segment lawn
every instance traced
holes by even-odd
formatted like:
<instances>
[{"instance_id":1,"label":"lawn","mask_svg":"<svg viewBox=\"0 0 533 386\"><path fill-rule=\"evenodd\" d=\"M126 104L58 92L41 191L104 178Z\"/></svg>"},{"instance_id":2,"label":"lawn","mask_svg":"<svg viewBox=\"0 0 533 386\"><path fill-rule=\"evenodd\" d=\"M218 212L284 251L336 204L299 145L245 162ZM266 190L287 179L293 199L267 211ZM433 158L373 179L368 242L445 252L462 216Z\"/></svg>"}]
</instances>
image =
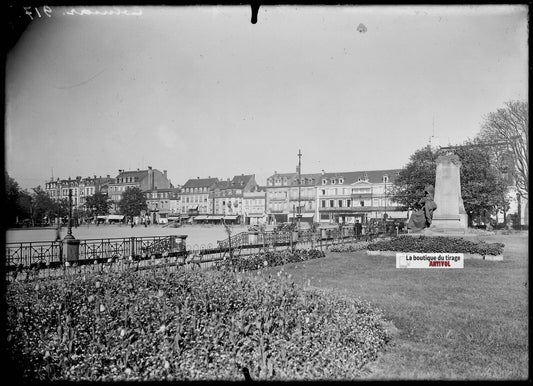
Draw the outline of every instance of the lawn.
<instances>
[{"instance_id":1,"label":"lawn","mask_svg":"<svg viewBox=\"0 0 533 386\"><path fill-rule=\"evenodd\" d=\"M466 260L464 269L395 269L395 257L377 256L367 256L365 251L346 253L328 253L326 258L286 265L282 268L292 275L296 283L313 288L339 292L369 301L373 306L382 310L385 318L391 322L390 329L394 337L378 360L367 366L365 379L431 379L462 380L483 379L487 380L516 379L528 379L528 359L528 233L508 235L480 236L485 242L501 242L505 244L504 261ZM280 270L279 266L268 270L272 274Z\"/></svg>"}]
</instances>

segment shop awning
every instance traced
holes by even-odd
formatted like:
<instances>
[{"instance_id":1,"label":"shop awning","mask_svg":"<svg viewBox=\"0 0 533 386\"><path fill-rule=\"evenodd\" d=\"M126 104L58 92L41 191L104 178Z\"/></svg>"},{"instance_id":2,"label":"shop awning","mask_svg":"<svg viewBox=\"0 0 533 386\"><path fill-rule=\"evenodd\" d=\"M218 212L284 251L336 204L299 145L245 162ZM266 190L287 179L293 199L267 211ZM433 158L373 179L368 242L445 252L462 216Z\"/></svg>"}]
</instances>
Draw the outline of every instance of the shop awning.
<instances>
[{"instance_id":1,"label":"shop awning","mask_svg":"<svg viewBox=\"0 0 533 386\"><path fill-rule=\"evenodd\" d=\"M124 215L108 215L107 218L109 220L122 220L124 219Z\"/></svg>"},{"instance_id":2,"label":"shop awning","mask_svg":"<svg viewBox=\"0 0 533 386\"><path fill-rule=\"evenodd\" d=\"M209 217L205 215L200 215L195 217L194 216L194 220L198 221L199 220L205 220Z\"/></svg>"},{"instance_id":3,"label":"shop awning","mask_svg":"<svg viewBox=\"0 0 533 386\"><path fill-rule=\"evenodd\" d=\"M259 218L264 217L266 216L263 214L247 214L247 217L255 217Z\"/></svg>"},{"instance_id":4,"label":"shop awning","mask_svg":"<svg viewBox=\"0 0 533 386\"><path fill-rule=\"evenodd\" d=\"M220 220L224 217L222 216L210 216L206 219L211 220Z\"/></svg>"},{"instance_id":5,"label":"shop awning","mask_svg":"<svg viewBox=\"0 0 533 386\"><path fill-rule=\"evenodd\" d=\"M227 220L236 220L238 216L236 215L227 215L229 216L224 216L224 219Z\"/></svg>"},{"instance_id":6,"label":"shop awning","mask_svg":"<svg viewBox=\"0 0 533 386\"><path fill-rule=\"evenodd\" d=\"M301 216L303 218L313 218L315 214L313 213L302 213ZM288 215L289 218L292 218L294 214L290 213ZM298 218L298 216L297 214L293 217Z\"/></svg>"}]
</instances>

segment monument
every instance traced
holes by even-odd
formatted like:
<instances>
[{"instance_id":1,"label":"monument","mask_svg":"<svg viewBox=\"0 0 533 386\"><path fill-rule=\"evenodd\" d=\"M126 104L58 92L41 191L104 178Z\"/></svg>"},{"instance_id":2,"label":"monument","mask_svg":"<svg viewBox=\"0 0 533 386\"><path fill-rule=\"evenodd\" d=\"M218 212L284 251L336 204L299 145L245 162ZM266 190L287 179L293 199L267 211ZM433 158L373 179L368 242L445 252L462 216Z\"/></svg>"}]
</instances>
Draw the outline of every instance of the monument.
<instances>
[{"instance_id":1,"label":"monument","mask_svg":"<svg viewBox=\"0 0 533 386\"><path fill-rule=\"evenodd\" d=\"M467 229L467 215L465 210L461 192L460 172L461 162L458 155L451 153L438 156L437 161L434 200L438 208L434 213L432 223L428 230L432 232L447 234L454 233L465 234Z\"/></svg>"}]
</instances>

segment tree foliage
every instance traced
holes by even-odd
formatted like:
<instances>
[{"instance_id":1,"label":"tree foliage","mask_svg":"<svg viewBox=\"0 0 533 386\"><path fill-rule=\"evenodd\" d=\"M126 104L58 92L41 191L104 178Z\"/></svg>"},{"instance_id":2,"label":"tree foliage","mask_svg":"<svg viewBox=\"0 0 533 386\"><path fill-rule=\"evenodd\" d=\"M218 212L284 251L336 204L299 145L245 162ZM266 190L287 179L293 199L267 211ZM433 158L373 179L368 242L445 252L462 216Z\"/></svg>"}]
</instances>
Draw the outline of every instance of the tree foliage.
<instances>
[{"instance_id":1,"label":"tree foliage","mask_svg":"<svg viewBox=\"0 0 533 386\"><path fill-rule=\"evenodd\" d=\"M528 102L522 101L511 101L506 103L504 108L499 109L495 112L489 113L484 119L481 130L478 136L478 140L487 143L497 142L497 141L506 143L505 147L493 147L492 152L499 153L501 157L512 155L512 168L511 172L514 178L515 184L519 193L523 198L528 199L528 170L529 160L528 156L529 152L528 131L529 124L528 119Z\"/></svg>"},{"instance_id":2,"label":"tree foliage","mask_svg":"<svg viewBox=\"0 0 533 386\"><path fill-rule=\"evenodd\" d=\"M139 216L142 211L147 209L146 199L140 188L136 187L129 187L123 192L121 200L119 203L119 207L121 214L130 217Z\"/></svg>"},{"instance_id":3,"label":"tree foliage","mask_svg":"<svg viewBox=\"0 0 533 386\"><path fill-rule=\"evenodd\" d=\"M507 185L502 175L493 165L484 148L476 147L465 147L454 150L461 160L462 165L460 170L461 192L466 212L469 214L470 219L485 214L485 211L492 213L499 209L504 209L509 204L506 197L507 191ZM413 208L423 195L425 186L430 184L435 186L436 170L436 161L440 153L427 147L418 150L410 157L410 161L400 172L395 181L392 199L407 208ZM473 142L467 142L467 146Z\"/></svg>"},{"instance_id":4,"label":"tree foliage","mask_svg":"<svg viewBox=\"0 0 533 386\"><path fill-rule=\"evenodd\" d=\"M86 197L85 207L87 212L92 216L103 215L107 215L112 205L108 195L101 192L96 192L94 195Z\"/></svg>"}]
</instances>

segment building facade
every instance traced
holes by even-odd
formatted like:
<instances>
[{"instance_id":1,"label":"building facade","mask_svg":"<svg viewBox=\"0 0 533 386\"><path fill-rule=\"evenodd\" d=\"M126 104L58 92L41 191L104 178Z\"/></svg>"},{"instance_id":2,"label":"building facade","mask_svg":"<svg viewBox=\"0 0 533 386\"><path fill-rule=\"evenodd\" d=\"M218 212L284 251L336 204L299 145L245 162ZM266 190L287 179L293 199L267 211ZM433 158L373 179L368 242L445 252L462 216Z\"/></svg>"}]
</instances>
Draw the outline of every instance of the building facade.
<instances>
[{"instance_id":1,"label":"building facade","mask_svg":"<svg viewBox=\"0 0 533 386\"><path fill-rule=\"evenodd\" d=\"M183 218L187 217L196 216L201 214L205 215L209 214L210 205L209 200L210 192L216 185L219 180L216 178L201 178L197 177L196 179L189 179L182 187L180 196L181 202L181 214Z\"/></svg>"},{"instance_id":2,"label":"building facade","mask_svg":"<svg viewBox=\"0 0 533 386\"><path fill-rule=\"evenodd\" d=\"M75 211L83 211L91 208L85 208L86 198L93 195L98 191L107 195L109 184L115 180L108 175L105 177L84 177L78 176L74 179L61 179L51 180L45 183L45 191L54 201L68 200L69 196L69 190L72 190L72 206Z\"/></svg>"},{"instance_id":3,"label":"building facade","mask_svg":"<svg viewBox=\"0 0 533 386\"><path fill-rule=\"evenodd\" d=\"M168 223L168 218L173 215L180 213L176 211L177 207L176 203L179 202L179 189L175 188L167 188L159 189L154 189L142 191L146 196L147 210L146 216L147 214L152 223Z\"/></svg>"},{"instance_id":4,"label":"building facade","mask_svg":"<svg viewBox=\"0 0 533 386\"><path fill-rule=\"evenodd\" d=\"M318 204L316 210L316 216L319 222L336 223L365 223L372 219L393 218L407 220L408 212L403 210L399 205L391 200L393 184L401 169L324 173L320 177L320 183L316 188L316 199Z\"/></svg>"},{"instance_id":5,"label":"building facade","mask_svg":"<svg viewBox=\"0 0 533 386\"><path fill-rule=\"evenodd\" d=\"M256 189L258 185L255 180L255 175L246 175L242 174L239 176L235 176L231 179L218 181L216 185L210 190L209 199L209 212L210 216L200 219L206 221L221 221L222 219L227 222L245 223L244 200L244 194L248 193Z\"/></svg>"},{"instance_id":6,"label":"building facade","mask_svg":"<svg viewBox=\"0 0 533 386\"><path fill-rule=\"evenodd\" d=\"M299 181L299 175L297 172L291 173L275 173L267 179L267 183L265 187L266 193L266 210L269 223L276 222L288 222L300 215L301 221L311 222L315 221L317 205L316 202L316 186L319 180L320 174L301 174L301 181Z\"/></svg>"},{"instance_id":7,"label":"building facade","mask_svg":"<svg viewBox=\"0 0 533 386\"><path fill-rule=\"evenodd\" d=\"M168 189L173 187L167 176L167 171L163 170L162 172L149 166L146 170L127 171L120 169L119 173L112 183L109 184L108 193L112 203L111 212L114 213L118 213L119 209L119 204L123 193L127 188L136 187L143 191L151 191L155 189Z\"/></svg>"},{"instance_id":8,"label":"building facade","mask_svg":"<svg viewBox=\"0 0 533 386\"><path fill-rule=\"evenodd\" d=\"M245 225L257 225L261 223L266 223L267 219L266 191L266 189L258 186L250 192L243 192L243 216Z\"/></svg>"}]
</instances>

